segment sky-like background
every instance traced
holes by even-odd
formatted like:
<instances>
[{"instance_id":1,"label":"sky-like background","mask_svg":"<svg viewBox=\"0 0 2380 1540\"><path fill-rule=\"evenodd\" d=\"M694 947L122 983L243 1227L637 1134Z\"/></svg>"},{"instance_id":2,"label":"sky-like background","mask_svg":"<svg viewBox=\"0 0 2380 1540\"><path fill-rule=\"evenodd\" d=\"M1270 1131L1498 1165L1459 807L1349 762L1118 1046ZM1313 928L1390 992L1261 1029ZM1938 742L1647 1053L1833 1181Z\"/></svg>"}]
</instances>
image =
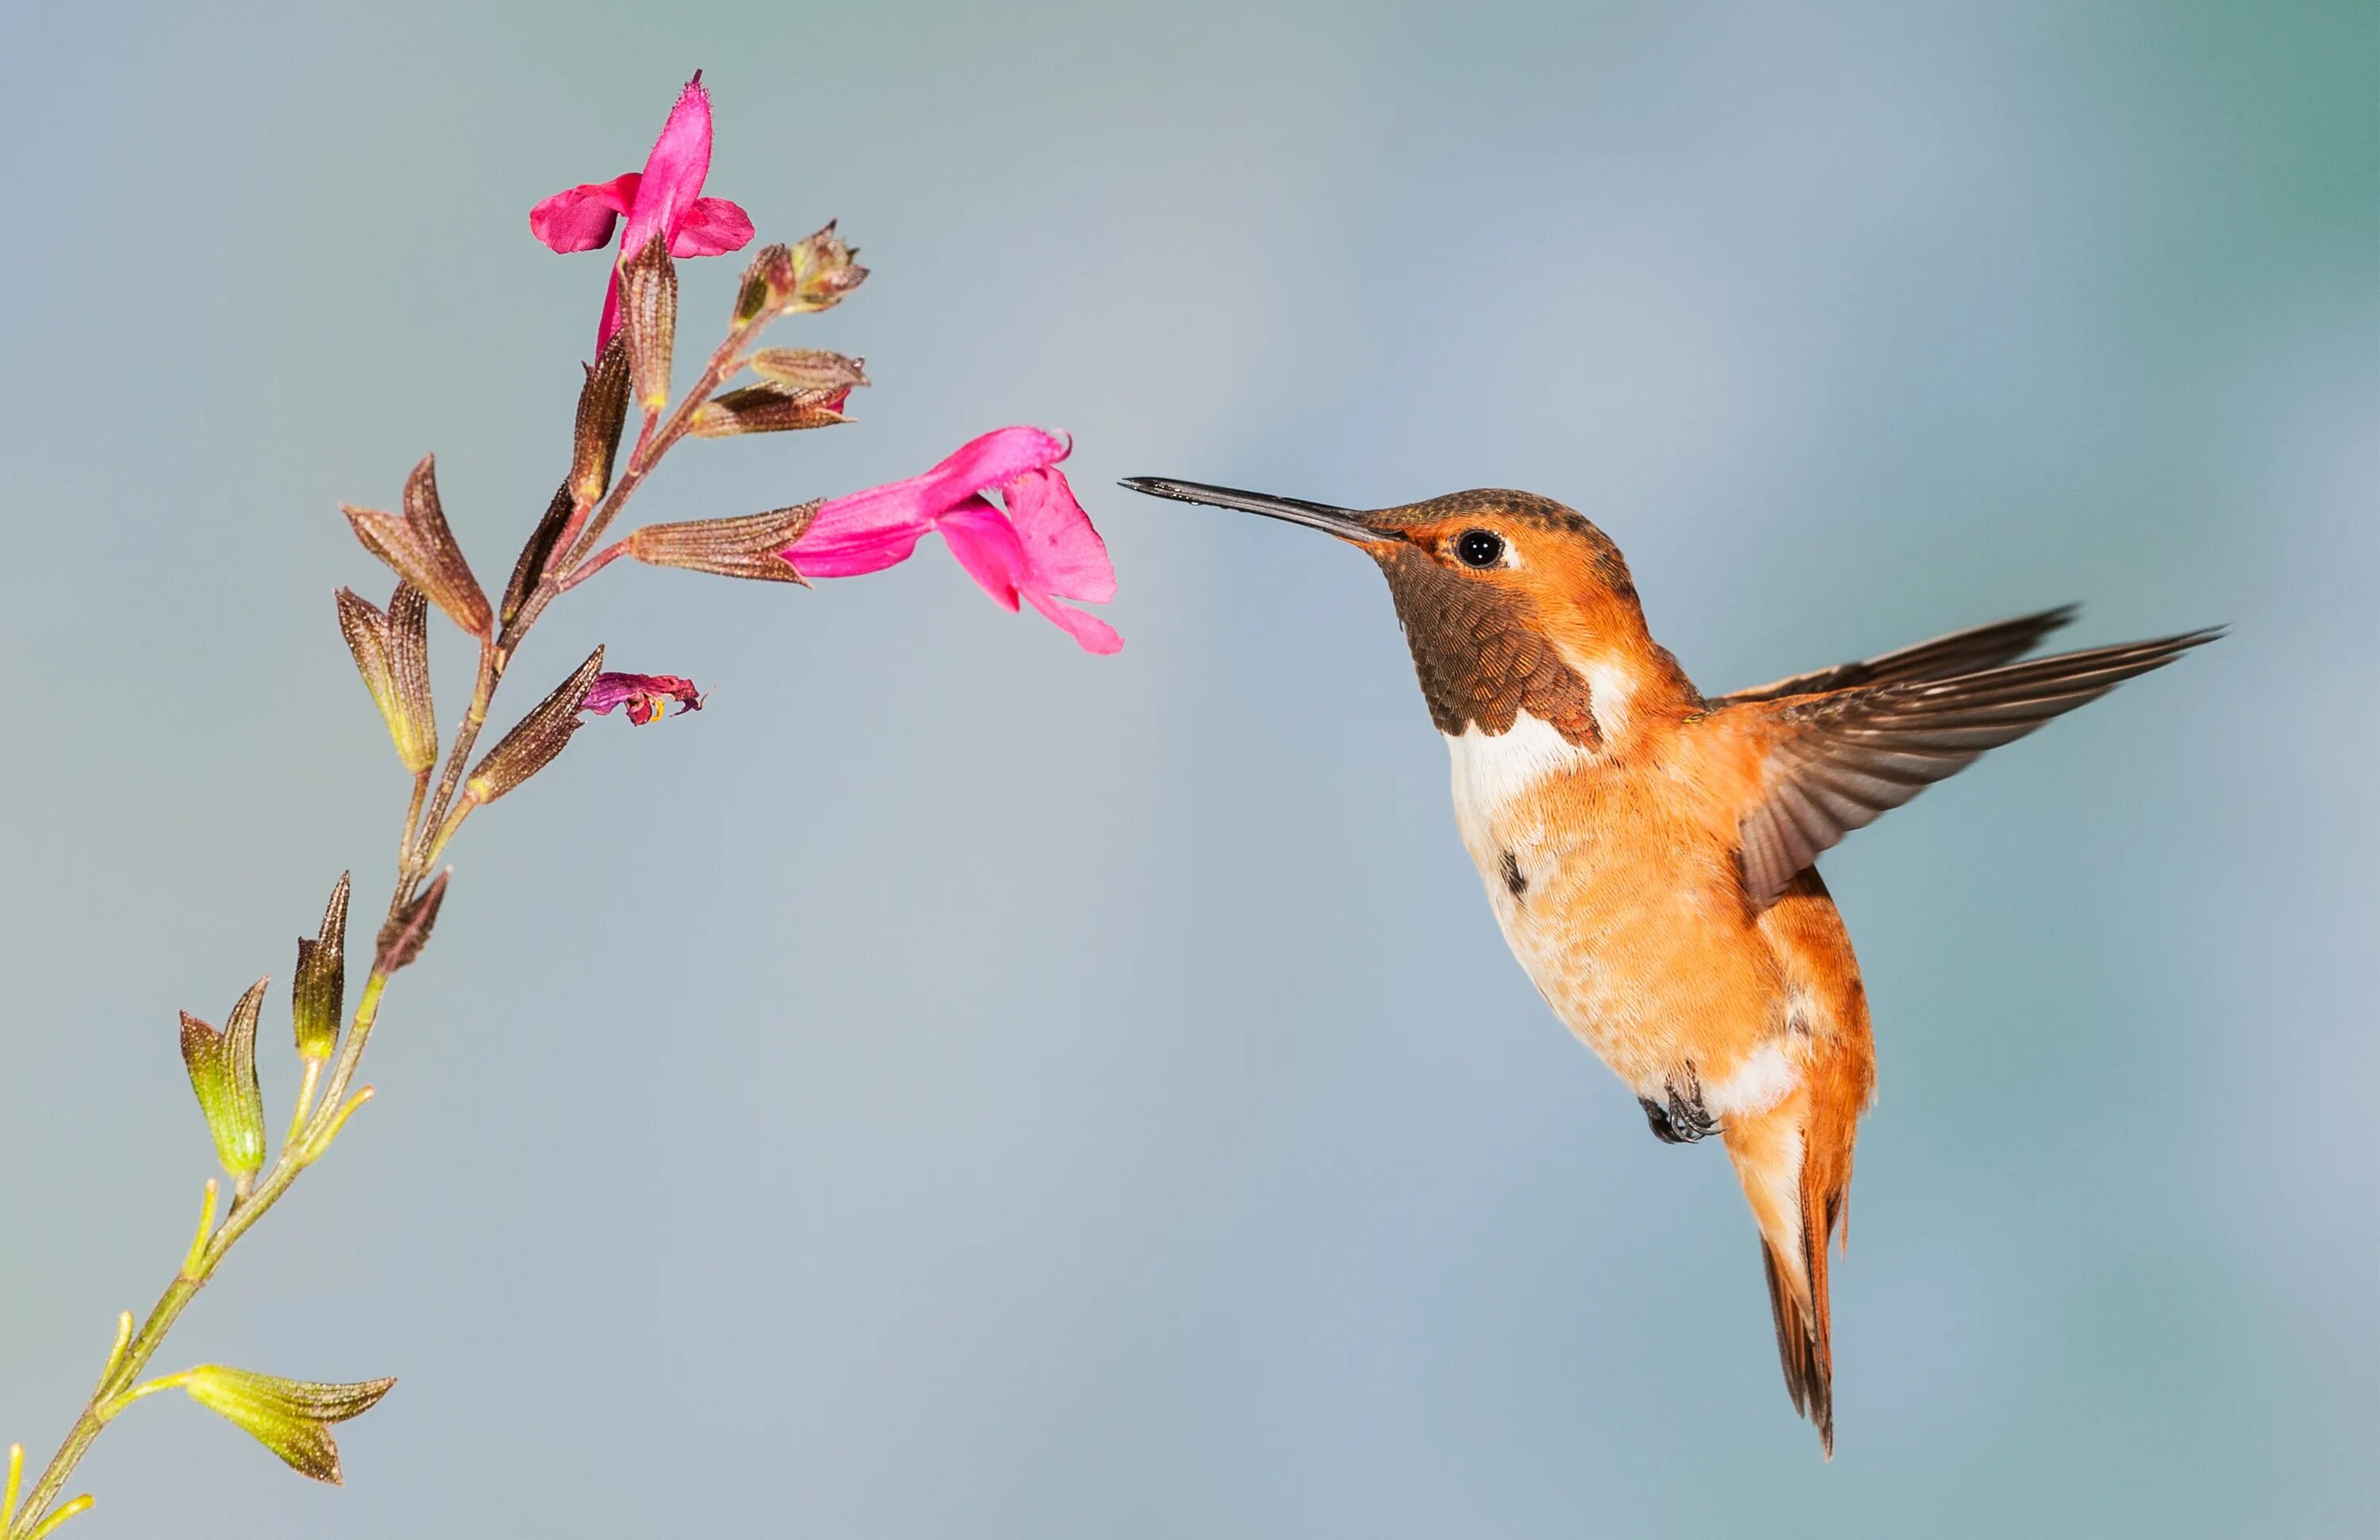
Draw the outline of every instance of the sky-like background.
<instances>
[{"instance_id":1,"label":"sky-like background","mask_svg":"<svg viewBox=\"0 0 2380 1540\"><path fill-rule=\"evenodd\" d=\"M876 275L854 301L779 338L866 354L875 383L834 432L694 444L650 488L650 515L735 515L907 475L990 426L1062 427L1122 576L1113 660L989 604L944 553L813 592L619 568L553 612L517 665L528 698L601 639L617 665L696 677L710 709L647 732L599 721L554 769L467 830L437 940L394 990L366 1072L381 1097L230 1262L160 1360L403 1383L343 1437L348 1487L314 1488L200 1409L161 1398L124 1416L82 1470L102 1536L784 1534L914 1536L2353 1535L2380 1528L2380 1217L2373 678L2380 554L2380 34L2370 5L2041 3L1937 6L14 6L0 66L11 216L0 252L0 661L9 680L0 982L0 1435L47 1451L96 1373L117 1309L147 1307L184 1245L212 1159L174 1048L177 1007L218 1020L355 867L362 913L383 892L405 785L335 635L332 588L386 589L334 504L382 503L433 448L453 523L492 582L558 477L604 261L543 251L523 216L548 191L633 168L695 66L719 103L712 184L782 239L838 215ZM1183 475L1365 505L1488 483L1540 490L1588 512L1629 552L1655 632L1714 690L2071 599L2081 644L2228 622L2230 638L1987 760L1826 858L1867 969L1882 1061L1836 1306L1841 1454L1828 1467L1782 1394L1750 1221L1717 1146L1666 1148L1508 959L1451 824L1444 763L1370 564L1310 534L1114 491L1132 473ZM686 267L686 352L726 309L736 261ZM292 1087L279 984L265 1023L268 1107Z\"/></svg>"}]
</instances>

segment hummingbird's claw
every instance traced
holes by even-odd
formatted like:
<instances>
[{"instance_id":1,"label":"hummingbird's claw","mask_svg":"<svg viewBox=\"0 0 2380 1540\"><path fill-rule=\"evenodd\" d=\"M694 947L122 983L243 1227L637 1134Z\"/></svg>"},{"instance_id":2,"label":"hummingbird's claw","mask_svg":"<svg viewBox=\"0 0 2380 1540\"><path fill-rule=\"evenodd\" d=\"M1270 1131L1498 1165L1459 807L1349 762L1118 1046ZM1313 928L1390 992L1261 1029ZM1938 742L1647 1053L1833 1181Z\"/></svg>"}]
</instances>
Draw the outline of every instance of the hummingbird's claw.
<instances>
[{"instance_id":1,"label":"hummingbird's claw","mask_svg":"<svg viewBox=\"0 0 2380 1540\"><path fill-rule=\"evenodd\" d=\"M1694 1143L1718 1130L1705 1103L1698 1077L1690 1064L1685 1070L1682 1092L1677 1080L1667 1084L1667 1106L1647 1098L1638 1098L1654 1135L1665 1144Z\"/></svg>"}]
</instances>

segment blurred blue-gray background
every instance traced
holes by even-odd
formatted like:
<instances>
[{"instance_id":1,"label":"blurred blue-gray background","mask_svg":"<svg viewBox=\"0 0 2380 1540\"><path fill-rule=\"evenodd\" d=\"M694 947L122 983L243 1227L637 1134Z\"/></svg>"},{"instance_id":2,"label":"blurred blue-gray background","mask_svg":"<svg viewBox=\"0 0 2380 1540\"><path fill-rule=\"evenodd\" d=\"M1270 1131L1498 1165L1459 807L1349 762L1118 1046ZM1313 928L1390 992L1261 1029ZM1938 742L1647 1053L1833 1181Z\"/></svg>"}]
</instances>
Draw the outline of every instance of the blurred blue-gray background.
<instances>
[{"instance_id":1,"label":"blurred blue-gray background","mask_svg":"<svg viewBox=\"0 0 2380 1540\"><path fill-rule=\"evenodd\" d=\"M161 1399L124 1417L83 1468L101 1536L806 1534L888 1536L2370 1534L2380 1522L2380 1134L2374 1134L2374 581L2380 574L2380 37L2371 5L2070 5L1907 6L301 6L10 7L0 103L11 164L0 398L9 879L0 907L0 1436L47 1451L96 1373L116 1310L148 1306L184 1245L212 1160L174 1049L176 1007L218 1019L355 867L362 914L383 892L405 786L333 628L332 588L387 586L339 519L434 448L453 522L493 581L558 476L604 261L543 251L523 216L548 191L634 168L692 67L717 93L716 192L786 239L838 215L876 274L856 300L779 337L866 354L877 383L835 432L692 445L650 489L648 515L735 514L907 475L1000 423L1061 427L1123 578L1114 660L988 604L935 541L897 572L804 591L623 567L557 610L519 662L526 698L602 639L617 666L696 677L710 709L644 732L601 721L547 776L468 829L441 933L395 990L366 1071L381 1097L234 1258L161 1358L403 1384L346 1430L346 1491L310 1486L207 1413ZM1827 858L1873 990L1883 1073L1837 1288L1841 1455L1829 1468L1782 1395L1750 1221L1717 1148L1667 1149L1508 960L1451 825L1444 762L1369 564L1308 534L1114 491L1125 473L1180 474L1357 504L1513 484L1581 506L1629 552L1655 629L1707 687L1745 684L2052 602L2087 600L2079 643L2228 622L2231 638L1988 760ZM726 309L734 259L686 269L687 353ZM279 987L266 1022L268 1107L291 1091ZM466 659L441 627L449 715Z\"/></svg>"}]
</instances>

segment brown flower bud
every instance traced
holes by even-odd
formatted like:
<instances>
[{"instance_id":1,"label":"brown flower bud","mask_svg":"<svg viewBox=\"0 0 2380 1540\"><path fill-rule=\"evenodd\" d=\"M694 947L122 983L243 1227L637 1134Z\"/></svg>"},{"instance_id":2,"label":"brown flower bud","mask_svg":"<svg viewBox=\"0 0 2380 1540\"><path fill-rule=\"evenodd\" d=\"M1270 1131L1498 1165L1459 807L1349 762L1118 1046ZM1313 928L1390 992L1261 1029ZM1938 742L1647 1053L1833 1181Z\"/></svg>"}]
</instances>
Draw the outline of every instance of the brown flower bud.
<instances>
[{"instance_id":1,"label":"brown flower bud","mask_svg":"<svg viewBox=\"0 0 2380 1540\"><path fill-rule=\"evenodd\" d=\"M414 962L427 943L443 903L452 872L442 872L430 885L399 908L383 923L376 938L374 971L385 976Z\"/></svg>"},{"instance_id":2,"label":"brown flower bud","mask_svg":"<svg viewBox=\"0 0 2380 1540\"><path fill-rule=\"evenodd\" d=\"M576 415L572 472L565 491L584 505L592 505L608 491L630 393L627 341L624 333L615 333L594 365L589 367Z\"/></svg>"},{"instance_id":3,"label":"brown flower bud","mask_svg":"<svg viewBox=\"0 0 2380 1540\"><path fill-rule=\"evenodd\" d=\"M628 553L640 562L733 577L808 585L792 565L780 555L804 534L821 504L816 500L807 503L741 517L653 525L638 528L628 538Z\"/></svg>"},{"instance_id":4,"label":"brown flower bud","mask_svg":"<svg viewBox=\"0 0 2380 1540\"><path fill-rule=\"evenodd\" d=\"M784 309L791 313L815 312L832 308L867 279L868 270L855 263L856 249L845 245L836 233L836 222L832 221L795 247L792 251L794 273L793 295Z\"/></svg>"},{"instance_id":5,"label":"brown flower bud","mask_svg":"<svg viewBox=\"0 0 2380 1540\"><path fill-rule=\"evenodd\" d=\"M559 540L575 508L573 487L566 481L556 492L520 552L499 610L499 624L509 626L554 557Z\"/></svg>"},{"instance_id":6,"label":"brown flower bud","mask_svg":"<svg viewBox=\"0 0 2380 1540\"><path fill-rule=\"evenodd\" d=\"M774 386L799 391L846 391L870 383L864 372L864 359L824 350L795 348L766 348L754 352L745 362L754 372Z\"/></svg>"},{"instance_id":7,"label":"brown flower bud","mask_svg":"<svg viewBox=\"0 0 2380 1540\"><path fill-rule=\"evenodd\" d=\"M829 390L796 390L763 383L730 392L704 404L694 415L689 429L695 436L710 438L802 430L838 425L851 420L840 410L850 394L848 385Z\"/></svg>"},{"instance_id":8,"label":"brown flower bud","mask_svg":"<svg viewBox=\"0 0 2380 1540\"><path fill-rule=\"evenodd\" d=\"M350 873L342 875L327 905L316 939L299 938L292 990L293 1021L297 1050L302 1061L318 1063L327 1061L335 1048L343 1013L345 934L350 896Z\"/></svg>"},{"instance_id":9,"label":"brown flower bud","mask_svg":"<svg viewBox=\"0 0 2380 1540\"><path fill-rule=\"evenodd\" d=\"M637 399L647 412L659 412L669 400L677 300L677 277L662 235L657 234L620 272L623 326Z\"/></svg>"},{"instance_id":10,"label":"brown flower bud","mask_svg":"<svg viewBox=\"0 0 2380 1540\"><path fill-rule=\"evenodd\" d=\"M466 782L466 793L480 804L492 803L538 772L558 756L582 722L579 712L587 692L601 667L604 649L598 647L586 661L516 724L474 768Z\"/></svg>"},{"instance_id":11,"label":"brown flower bud","mask_svg":"<svg viewBox=\"0 0 2380 1540\"><path fill-rule=\"evenodd\" d=\"M385 613L346 588L335 594L340 626L361 675L388 728L401 763L417 776L435 763L437 736L431 696L426 637L427 601L420 590L401 583Z\"/></svg>"},{"instance_id":12,"label":"brown flower bud","mask_svg":"<svg viewBox=\"0 0 2380 1540\"><path fill-rule=\"evenodd\" d=\"M740 329L782 311L793 297L795 285L795 260L791 247L778 242L762 248L755 254L740 280L732 322Z\"/></svg>"},{"instance_id":13,"label":"brown flower bud","mask_svg":"<svg viewBox=\"0 0 2380 1540\"><path fill-rule=\"evenodd\" d=\"M434 456L425 456L407 479L402 516L342 504L360 541L408 583L422 591L468 633L485 637L492 629L492 614L487 600L452 534L443 515L434 481Z\"/></svg>"}]
</instances>

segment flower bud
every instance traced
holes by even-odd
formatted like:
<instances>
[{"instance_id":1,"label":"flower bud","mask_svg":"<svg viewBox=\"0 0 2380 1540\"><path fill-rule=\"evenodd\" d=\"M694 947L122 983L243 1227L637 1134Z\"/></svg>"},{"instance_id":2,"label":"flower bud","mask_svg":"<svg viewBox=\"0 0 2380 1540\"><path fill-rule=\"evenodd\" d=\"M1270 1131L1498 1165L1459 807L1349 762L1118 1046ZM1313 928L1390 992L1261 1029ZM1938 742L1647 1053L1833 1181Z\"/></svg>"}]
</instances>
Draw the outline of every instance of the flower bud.
<instances>
[{"instance_id":1,"label":"flower bud","mask_svg":"<svg viewBox=\"0 0 2380 1540\"><path fill-rule=\"evenodd\" d=\"M608 491L617 448L623 431L630 385L627 340L617 333L593 365L589 367L577 410L574 436L573 465L567 491L582 505L591 505Z\"/></svg>"},{"instance_id":2,"label":"flower bud","mask_svg":"<svg viewBox=\"0 0 2380 1540\"><path fill-rule=\"evenodd\" d=\"M442 905L452 872L442 872L429 886L402 905L384 921L377 936L373 971L386 977L416 960L429 939Z\"/></svg>"},{"instance_id":3,"label":"flower bud","mask_svg":"<svg viewBox=\"0 0 2380 1540\"><path fill-rule=\"evenodd\" d=\"M354 1418L374 1406L396 1382L393 1377L352 1384L294 1381L217 1364L202 1364L178 1376L188 1397L239 1426L302 1475L336 1485L341 1483L342 1472L330 1425Z\"/></svg>"},{"instance_id":4,"label":"flower bud","mask_svg":"<svg viewBox=\"0 0 2380 1540\"><path fill-rule=\"evenodd\" d=\"M385 613L346 588L335 594L340 626L364 683L382 714L402 765L417 776L432 767L437 754L437 734L431 695L426 635L427 601L420 590L400 583Z\"/></svg>"},{"instance_id":5,"label":"flower bud","mask_svg":"<svg viewBox=\"0 0 2380 1540\"><path fill-rule=\"evenodd\" d=\"M704 404L693 416L689 430L695 436L711 438L835 426L850 420L841 410L850 392L848 385L829 390L798 390L763 383L730 392Z\"/></svg>"},{"instance_id":6,"label":"flower bud","mask_svg":"<svg viewBox=\"0 0 2380 1540\"><path fill-rule=\"evenodd\" d=\"M267 982L260 980L237 1003L224 1031L185 1013L181 1014L180 1046L188 1073L223 1166L229 1175L245 1181L262 1166L265 1145L264 1115L255 1063L255 1035Z\"/></svg>"},{"instance_id":7,"label":"flower bud","mask_svg":"<svg viewBox=\"0 0 2380 1540\"><path fill-rule=\"evenodd\" d=\"M780 242L761 248L753 257L741 279L732 320L736 328L746 327L781 312L792 300L795 285L795 261L791 248Z\"/></svg>"},{"instance_id":8,"label":"flower bud","mask_svg":"<svg viewBox=\"0 0 2380 1540\"><path fill-rule=\"evenodd\" d=\"M302 1061L319 1064L328 1060L335 1047L343 1013L345 934L350 893L350 873L342 875L327 905L316 939L299 938L292 990L293 1019L297 1050Z\"/></svg>"},{"instance_id":9,"label":"flower bud","mask_svg":"<svg viewBox=\"0 0 2380 1540\"><path fill-rule=\"evenodd\" d=\"M499 624L508 628L555 556L560 538L575 509L573 486L567 481L559 488L520 552L499 609Z\"/></svg>"},{"instance_id":10,"label":"flower bud","mask_svg":"<svg viewBox=\"0 0 2380 1540\"><path fill-rule=\"evenodd\" d=\"M492 803L538 772L557 757L581 724L579 711L589 688L602 666L603 648L598 647L579 668L523 718L475 767L466 782L466 793L480 804Z\"/></svg>"},{"instance_id":11,"label":"flower bud","mask_svg":"<svg viewBox=\"0 0 2380 1540\"><path fill-rule=\"evenodd\" d=\"M623 326L636 397L645 411L656 413L668 405L677 300L677 277L663 237L658 234L620 270Z\"/></svg>"},{"instance_id":12,"label":"flower bud","mask_svg":"<svg viewBox=\"0 0 2380 1540\"><path fill-rule=\"evenodd\" d=\"M772 385L800 391L846 391L870 383L863 371L865 360L825 350L793 348L765 348L757 351L745 360L747 367Z\"/></svg>"},{"instance_id":13,"label":"flower bud","mask_svg":"<svg viewBox=\"0 0 2380 1540\"><path fill-rule=\"evenodd\" d=\"M855 264L856 249L844 244L836 233L836 221L828 224L792 249L794 284L791 299L784 307L791 313L815 312L832 308L867 279L868 270Z\"/></svg>"},{"instance_id":14,"label":"flower bud","mask_svg":"<svg viewBox=\"0 0 2380 1540\"><path fill-rule=\"evenodd\" d=\"M410 585L420 589L461 628L473 636L487 637L492 629L492 613L484 594L454 538L443 515L434 480L434 456L424 456L407 479L401 516L380 511L341 505L359 540Z\"/></svg>"},{"instance_id":15,"label":"flower bud","mask_svg":"<svg viewBox=\"0 0 2380 1540\"><path fill-rule=\"evenodd\" d=\"M634 530L628 540L628 554L646 564L675 567L738 578L805 584L805 580L780 553L799 540L818 513L822 502L816 500L807 503L742 517L651 525Z\"/></svg>"}]
</instances>

